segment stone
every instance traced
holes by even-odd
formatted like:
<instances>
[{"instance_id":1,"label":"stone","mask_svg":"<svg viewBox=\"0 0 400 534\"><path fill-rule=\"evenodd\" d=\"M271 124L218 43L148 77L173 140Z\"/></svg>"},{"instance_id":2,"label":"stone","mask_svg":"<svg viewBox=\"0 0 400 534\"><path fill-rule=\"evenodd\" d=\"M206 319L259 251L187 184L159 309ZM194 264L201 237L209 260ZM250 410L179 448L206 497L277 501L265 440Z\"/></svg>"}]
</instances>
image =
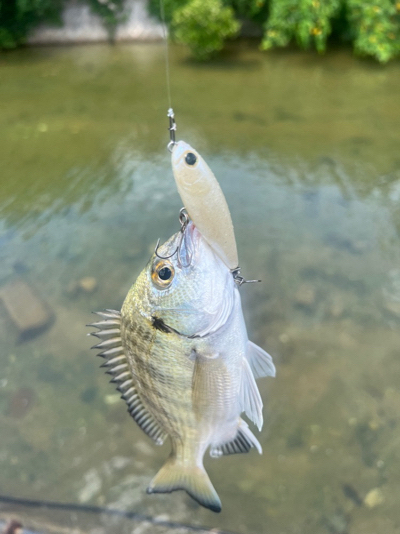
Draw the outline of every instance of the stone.
<instances>
[{"instance_id":1,"label":"stone","mask_svg":"<svg viewBox=\"0 0 400 534\"><path fill-rule=\"evenodd\" d=\"M364 499L364 503L367 507L371 509L383 503L385 499L383 494L380 488L372 488L367 494Z\"/></svg>"},{"instance_id":2,"label":"stone","mask_svg":"<svg viewBox=\"0 0 400 534\"><path fill-rule=\"evenodd\" d=\"M314 287L309 284L303 283L298 289L295 294L294 299L296 305L302 307L310 308L315 304L316 300L316 292Z\"/></svg>"},{"instance_id":3,"label":"stone","mask_svg":"<svg viewBox=\"0 0 400 534\"><path fill-rule=\"evenodd\" d=\"M121 395L119 394L109 394L105 396L104 399L105 404L106 404L111 406L119 402L121 398Z\"/></svg>"},{"instance_id":4,"label":"stone","mask_svg":"<svg viewBox=\"0 0 400 534\"><path fill-rule=\"evenodd\" d=\"M52 323L53 315L47 304L42 300L28 283L23 280L18 278L8 283L0 289L0 297L9 316L18 330L21 342L35 335L44 331Z\"/></svg>"},{"instance_id":5,"label":"stone","mask_svg":"<svg viewBox=\"0 0 400 534\"><path fill-rule=\"evenodd\" d=\"M97 288L98 284L96 278L89 276L81 278L78 282L77 285L78 290L79 290L85 293L93 293Z\"/></svg>"}]
</instances>

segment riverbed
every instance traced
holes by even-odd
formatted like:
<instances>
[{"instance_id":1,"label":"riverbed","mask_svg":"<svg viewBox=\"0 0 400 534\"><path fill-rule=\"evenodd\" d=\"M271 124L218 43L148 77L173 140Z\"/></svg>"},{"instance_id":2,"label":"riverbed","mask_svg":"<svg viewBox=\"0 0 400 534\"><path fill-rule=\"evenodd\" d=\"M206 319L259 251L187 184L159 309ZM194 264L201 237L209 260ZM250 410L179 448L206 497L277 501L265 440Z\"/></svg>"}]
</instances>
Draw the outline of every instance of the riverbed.
<instances>
[{"instance_id":1,"label":"riverbed","mask_svg":"<svg viewBox=\"0 0 400 534\"><path fill-rule=\"evenodd\" d=\"M295 51L261 54L251 41L231 45L221 58L203 66L188 60L185 48L170 47L171 96L177 122L177 138L187 141L203 155L221 184L232 212L243 275L263 281L240 288L250 338L274 356L278 376L258 381L264 404L264 428L258 436L264 452L205 460L206 468L222 500L223 510L218 516L196 505L183 491L168 495L146 495L146 487L169 453L168 444L157 448L132 421L91 348L85 325L95 320L90 311L108 308L119 309L129 288L150 257L158 238L166 239L179 228L178 213L181 205L173 180L169 155L164 46L160 43L29 48L0 55L0 117L0 292L18 279L28 286L50 312L48 324L23 338L5 307L0 305L1 372L0 379L0 494L24 498L67 502L132 511L189 525L219 528L239 534L399 534L400 438L400 247L399 62L382 67L338 49L325 56ZM114 533L132 532L122 519L92 518L90 528L103 526ZM76 516L70 515L69 524L83 529Z\"/></svg>"}]
</instances>

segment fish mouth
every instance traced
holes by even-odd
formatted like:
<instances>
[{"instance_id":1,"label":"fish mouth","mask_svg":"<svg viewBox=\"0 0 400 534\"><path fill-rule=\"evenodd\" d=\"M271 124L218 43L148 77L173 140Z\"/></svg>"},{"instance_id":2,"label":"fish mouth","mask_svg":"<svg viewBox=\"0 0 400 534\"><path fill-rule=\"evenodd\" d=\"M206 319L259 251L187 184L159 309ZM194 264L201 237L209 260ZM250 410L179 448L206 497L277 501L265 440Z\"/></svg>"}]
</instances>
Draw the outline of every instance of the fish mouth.
<instances>
[{"instance_id":1,"label":"fish mouth","mask_svg":"<svg viewBox=\"0 0 400 534\"><path fill-rule=\"evenodd\" d=\"M190 221L184 230L183 237L179 252L179 256L181 265L185 268L190 267L193 263L198 247L199 242L202 236L197 228L192 221Z\"/></svg>"}]
</instances>

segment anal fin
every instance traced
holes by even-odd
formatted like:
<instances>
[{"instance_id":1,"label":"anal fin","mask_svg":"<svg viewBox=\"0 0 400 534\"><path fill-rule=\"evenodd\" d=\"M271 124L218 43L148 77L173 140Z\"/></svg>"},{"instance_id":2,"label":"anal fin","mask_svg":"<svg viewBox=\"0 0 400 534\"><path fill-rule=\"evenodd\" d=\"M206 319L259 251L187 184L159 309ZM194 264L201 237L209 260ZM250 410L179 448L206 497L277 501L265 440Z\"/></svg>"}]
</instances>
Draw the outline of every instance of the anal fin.
<instances>
[{"instance_id":1,"label":"anal fin","mask_svg":"<svg viewBox=\"0 0 400 534\"><path fill-rule=\"evenodd\" d=\"M249 428L246 422L242 418L239 421L238 431L234 439L228 442L223 443L210 449L210 456L216 458L225 455L240 453L245 453L249 452L251 448L255 447L260 454L262 454L262 449L260 444Z\"/></svg>"},{"instance_id":2,"label":"anal fin","mask_svg":"<svg viewBox=\"0 0 400 534\"><path fill-rule=\"evenodd\" d=\"M167 434L160 426L156 419L152 416L144 405L135 386L129 367L128 361L123 351L122 342L120 335L120 329L121 317L120 312L113 310L106 310L103 312L95 312L103 319L100 321L87 326L98 328L96 332L90 333L102 340L92 348L102 351L97 355L105 359L101 367L106 368L106 373L113 377L111 381L117 385L117 389L121 394L121 398L125 400L128 406L128 412L139 426L156 444L160 445L165 441Z\"/></svg>"}]
</instances>

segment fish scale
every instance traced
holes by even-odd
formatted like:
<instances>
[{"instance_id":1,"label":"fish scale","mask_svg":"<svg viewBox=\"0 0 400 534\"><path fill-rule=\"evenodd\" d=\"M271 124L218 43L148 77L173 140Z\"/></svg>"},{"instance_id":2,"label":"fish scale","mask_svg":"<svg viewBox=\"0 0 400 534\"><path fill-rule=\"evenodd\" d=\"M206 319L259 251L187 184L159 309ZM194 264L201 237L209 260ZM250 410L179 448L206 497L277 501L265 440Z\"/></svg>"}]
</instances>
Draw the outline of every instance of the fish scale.
<instances>
[{"instance_id":1,"label":"fish scale","mask_svg":"<svg viewBox=\"0 0 400 534\"><path fill-rule=\"evenodd\" d=\"M156 339L163 335L153 328L150 322L140 316L140 325L137 318L131 315L129 303L135 298L129 292L121 312L123 317L121 333L123 341L123 345L132 373L136 378L136 383L144 405L151 411L162 426L171 435L182 435L182 429L196 426L191 413L191 386L193 371L193 364L184 356L179 357L184 351L180 338L167 341L170 345L166 351L164 343ZM175 372L172 377L170 372L175 358L179 372ZM165 405L169 405L169 410L165 411ZM164 380L171 375L171 380ZM157 372L152 372L155 367Z\"/></svg>"}]
</instances>

